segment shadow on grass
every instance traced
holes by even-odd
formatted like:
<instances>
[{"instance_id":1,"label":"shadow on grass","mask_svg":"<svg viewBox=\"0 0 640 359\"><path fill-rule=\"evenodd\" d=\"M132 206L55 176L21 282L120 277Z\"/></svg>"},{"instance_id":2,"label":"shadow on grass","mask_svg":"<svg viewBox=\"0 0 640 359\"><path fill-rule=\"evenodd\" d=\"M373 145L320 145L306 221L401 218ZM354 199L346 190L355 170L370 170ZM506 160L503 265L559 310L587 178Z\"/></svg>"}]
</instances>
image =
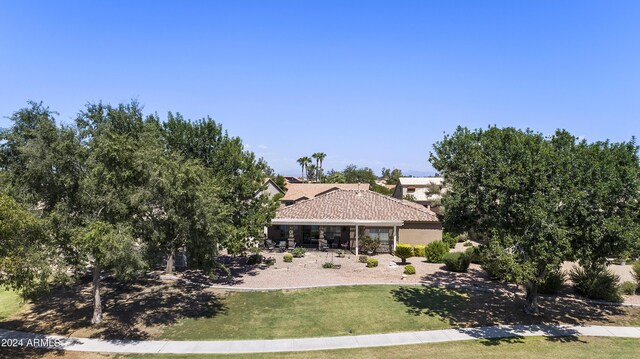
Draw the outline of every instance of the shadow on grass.
<instances>
[{"instance_id":1,"label":"shadow on grass","mask_svg":"<svg viewBox=\"0 0 640 359\"><path fill-rule=\"evenodd\" d=\"M28 310L20 315L0 324L2 328L38 333L66 335L104 339L137 340L149 339L155 327L172 324L183 318L213 317L227 311L219 297L199 286L178 281L174 282L164 282L153 279L146 279L126 284L119 283L107 278L103 282L102 298L103 306L103 322L93 327L90 323L93 311L91 296L91 284L85 281L71 288L59 288L53 291L46 297L35 301Z\"/></svg>"},{"instance_id":2,"label":"shadow on grass","mask_svg":"<svg viewBox=\"0 0 640 359\"><path fill-rule=\"evenodd\" d=\"M440 317L462 332L477 338L486 338L484 345L494 345L496 339L506 337L513 341L522 340L521 333L527 330L539 331L540 335L549 336L549 340L562 341L577 341L577 332L570 329L552 328L544 324L566 324L571 325L608 324L616 323L616 318L627 314L624 308L608 306L590 306L571 298L540 299L541 315L532 317L522 311L525 302L522 296L506 291L460 291L431 287L401 287L391 290L394 299L407 307L407 313L414 315L424 315ZM494 328L498 325L510 327L507 328Z\"/></svg>"}]
</instances>

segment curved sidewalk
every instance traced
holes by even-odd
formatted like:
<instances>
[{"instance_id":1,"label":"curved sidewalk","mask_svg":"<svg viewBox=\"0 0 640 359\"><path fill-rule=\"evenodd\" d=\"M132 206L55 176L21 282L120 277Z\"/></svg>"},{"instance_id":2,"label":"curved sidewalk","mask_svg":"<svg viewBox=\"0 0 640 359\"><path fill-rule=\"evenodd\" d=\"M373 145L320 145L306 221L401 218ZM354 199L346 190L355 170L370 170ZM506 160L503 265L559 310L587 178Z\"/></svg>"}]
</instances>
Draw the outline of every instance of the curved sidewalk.
<instances>
[{"instance_id":1,"label":"curved sidewalk","mask_svg":"<svg viewBox=\"0 0 640 359\"><path fill-rule=\"evenodd\" d=\"M45 335L0 329L0 339L15 346L26 346L51 349L84 352L119 353L208 354L228 354L305 351L404 345L483 339L514 338L533 336L546 336L550 337L567 336L588 336L640 338L640 327L586 326L530 325L514 325L510 326L486 327L408 332L367 335L309 338L264 340L216 341L151 341L111 340L79 338Z\"/></svg>"}]
</instances>

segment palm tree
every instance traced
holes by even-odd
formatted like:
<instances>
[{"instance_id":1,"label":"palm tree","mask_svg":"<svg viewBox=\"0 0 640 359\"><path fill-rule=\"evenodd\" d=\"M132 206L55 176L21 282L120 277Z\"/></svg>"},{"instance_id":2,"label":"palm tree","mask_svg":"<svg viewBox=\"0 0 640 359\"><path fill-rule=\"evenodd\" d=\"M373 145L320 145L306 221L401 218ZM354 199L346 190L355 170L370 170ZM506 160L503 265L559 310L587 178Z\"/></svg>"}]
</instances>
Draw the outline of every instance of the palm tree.
<instances>
[{"instance_id":1,"label":"palm tree","mask_svg":"<svg viewBox=\"0 0 640 359\"><path fill-rule=\"evenodd\" d=\"M305 156L298 159L297 162L301 167L301 169L302 173L301 176L304 180L304 176L305 170L307 167L310 162L311 164L311 160L309 157Z\"/></svg>"},{"instance_id":2,"label":"palm tree","mask_svg":"<svg viewBox=\"0 0 640 359\"><path fill-rule=\"evenodd\" d=\"M320 179L322 172L322 163L324 159L326 156L326 154L321 152L317 152L310 156L316 160L316 169L317 167L316 176L316 182L318 182L321 178Z\"/></svg>"}]
</instances>

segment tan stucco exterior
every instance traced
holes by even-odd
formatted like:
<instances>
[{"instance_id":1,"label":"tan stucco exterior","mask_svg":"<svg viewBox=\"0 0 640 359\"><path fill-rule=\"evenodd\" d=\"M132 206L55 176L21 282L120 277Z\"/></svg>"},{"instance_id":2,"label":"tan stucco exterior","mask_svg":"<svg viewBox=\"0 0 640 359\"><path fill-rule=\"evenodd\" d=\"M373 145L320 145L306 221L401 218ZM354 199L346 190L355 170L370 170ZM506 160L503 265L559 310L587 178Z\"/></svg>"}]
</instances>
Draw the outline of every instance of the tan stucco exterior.
<instances>
[{"instance_id":1,"label":"tan stucco exterior","mask_svg":"<svg viewBox=\"0 0 640 359\"><path fill-rule=\"evenodd\" d=\"M427 244L434 241L442 240L442 227L441 223L432 223L434 222L426 223L416 223L406 222L403 226L399 227L398 239L400 243L405 243L413 245L422 244Z\"/></svg>"}]
</instances>

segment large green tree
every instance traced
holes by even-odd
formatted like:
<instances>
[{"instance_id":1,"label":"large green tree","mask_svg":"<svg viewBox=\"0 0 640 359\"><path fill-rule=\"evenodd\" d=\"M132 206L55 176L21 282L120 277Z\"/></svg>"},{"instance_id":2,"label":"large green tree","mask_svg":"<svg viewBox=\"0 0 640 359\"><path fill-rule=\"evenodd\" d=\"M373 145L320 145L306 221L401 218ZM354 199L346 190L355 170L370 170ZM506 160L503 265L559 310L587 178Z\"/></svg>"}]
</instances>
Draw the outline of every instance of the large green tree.
<instances>
[{"instance_id":1,"label":"large green tree","mask_svg":"<svg viewBox=\"0 0 640 359\"><path fill-rule=\"evenodd\" d=\"M445 210L443 216L445 230L454 233L469 232L473 237L499 253L507 253L512 260L512 278L525 285L527 302L524 309L528 313L538 313L537 290L539 285L549 272L558 269L562 262L570 254L570 242L566 232L562 210L570 184L562 179L567 178L566 167L557 166L569 153L562 147L555 149L541 134L509 128L500 129L492 126L487 130L470 131L459 127L455 132L434 145L431 162L438 171L444 173L449 189L443 200Z\"/></svg>"}]
</instances>

